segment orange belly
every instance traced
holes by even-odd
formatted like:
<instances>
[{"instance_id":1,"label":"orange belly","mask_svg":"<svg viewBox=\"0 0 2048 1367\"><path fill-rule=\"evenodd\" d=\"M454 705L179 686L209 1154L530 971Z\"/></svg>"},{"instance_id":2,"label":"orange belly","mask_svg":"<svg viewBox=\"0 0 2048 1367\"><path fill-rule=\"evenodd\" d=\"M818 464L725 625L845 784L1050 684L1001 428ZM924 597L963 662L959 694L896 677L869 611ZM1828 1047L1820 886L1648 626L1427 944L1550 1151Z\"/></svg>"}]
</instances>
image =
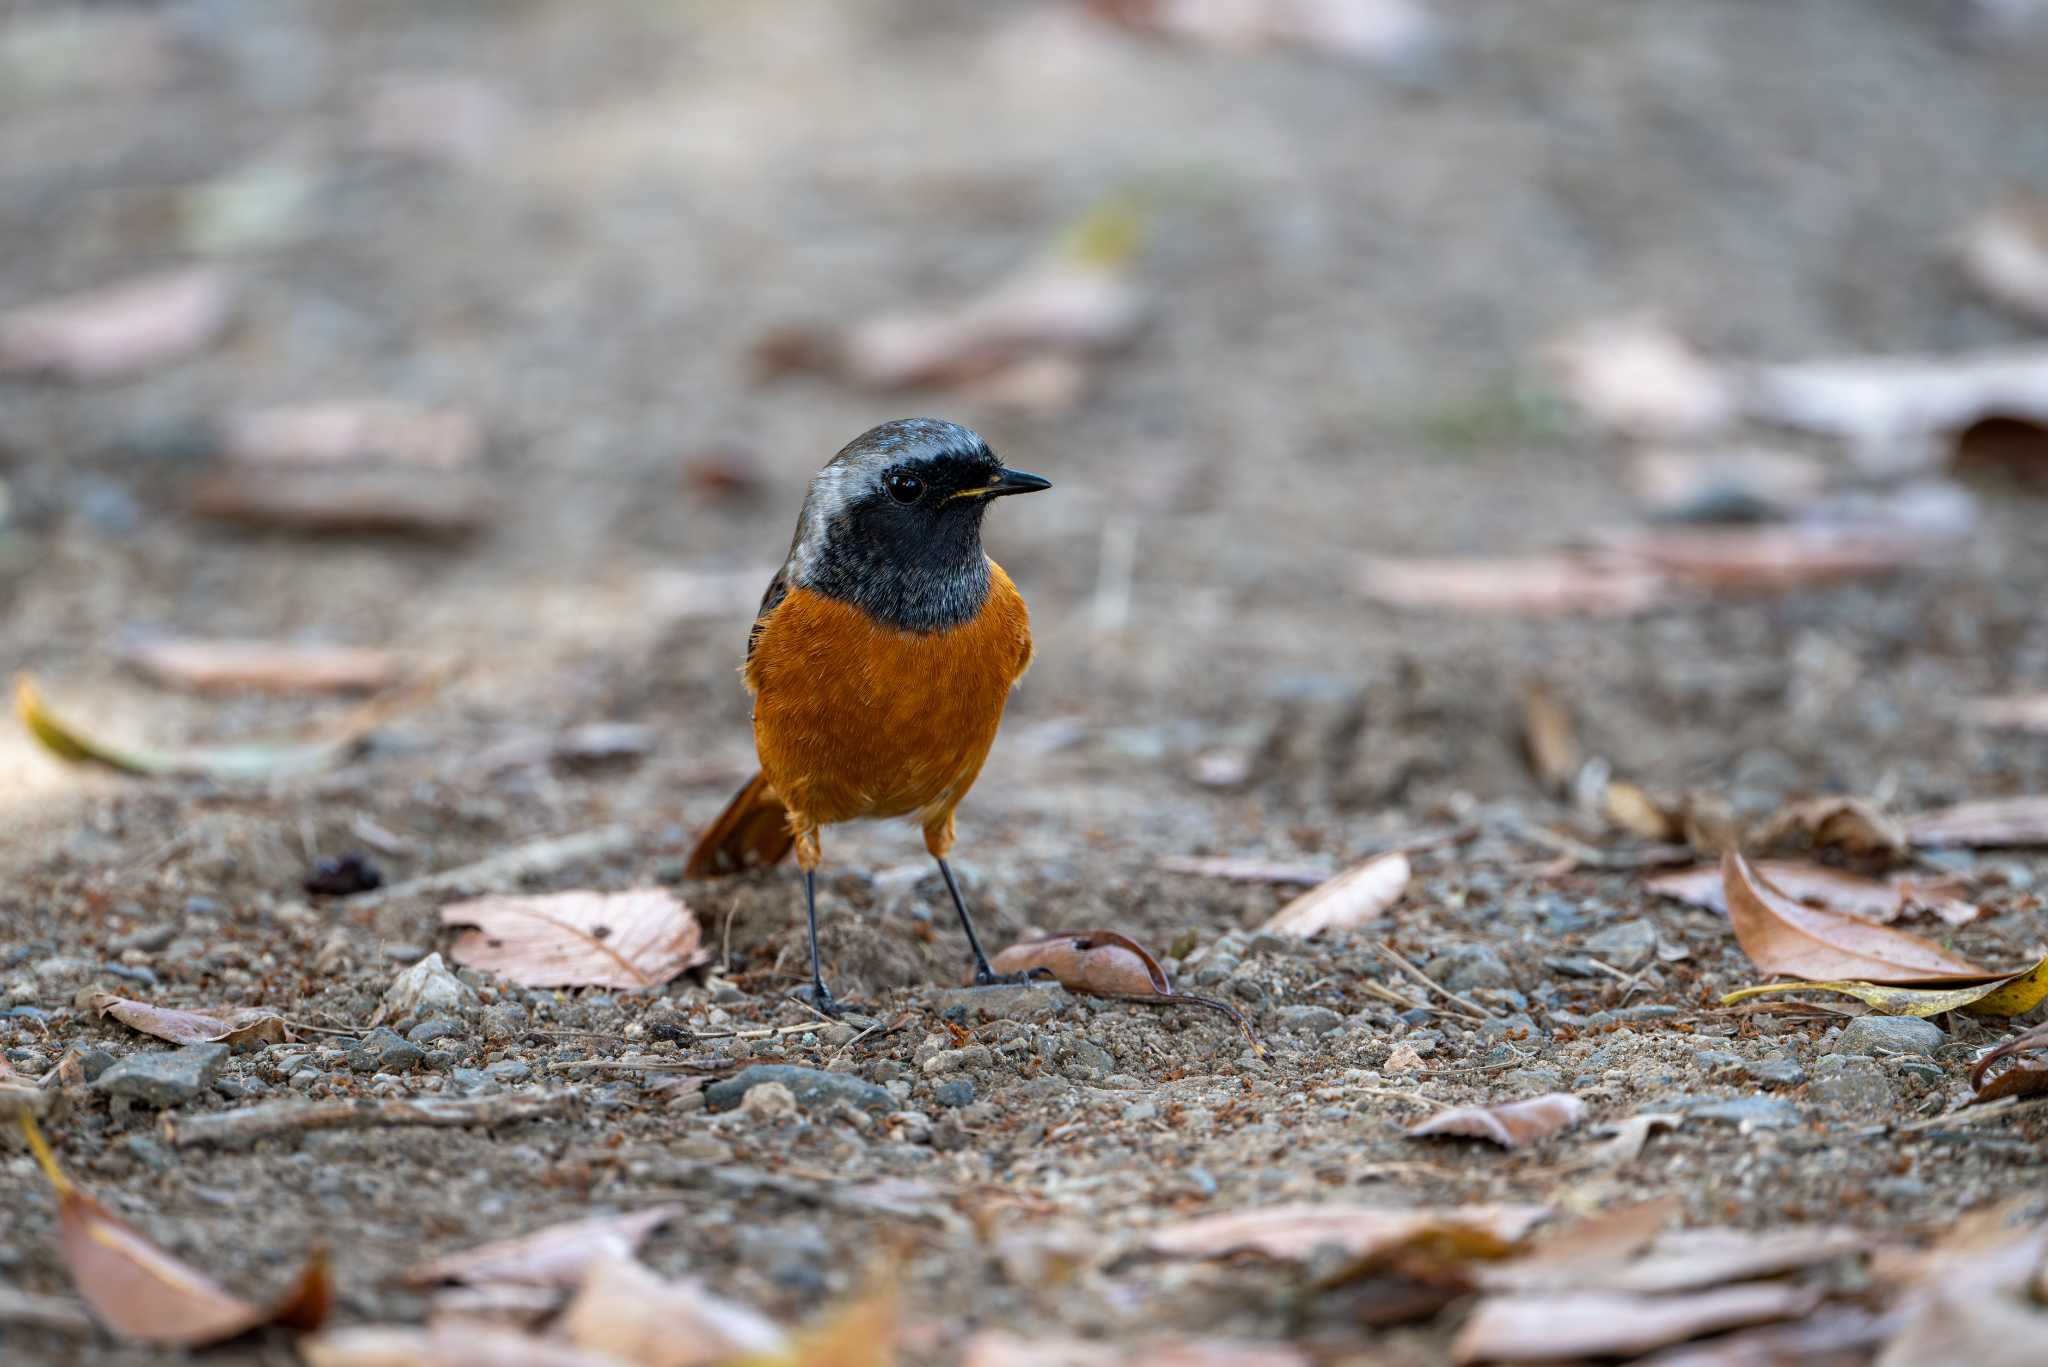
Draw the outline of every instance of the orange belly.
<instances>
[{"instance_id":1,"label":"orange belly","mask_svg":"<svg viewBox=\"0 0 2048 1367\"><path fill-rule=\"evenodd\" d=\"M919 634L875 625L858 608L799 589L791 591L765 620L745 674L755 698L754 729L762 770L801 833L838 821L918 815L931 842L950 843L952 811L976 778L997 731L1008 695L1030 660L1031 648L1026 606L1007 574L992 564L990 594L976 619L941 633Z\"/></svg>"}]
</instances>

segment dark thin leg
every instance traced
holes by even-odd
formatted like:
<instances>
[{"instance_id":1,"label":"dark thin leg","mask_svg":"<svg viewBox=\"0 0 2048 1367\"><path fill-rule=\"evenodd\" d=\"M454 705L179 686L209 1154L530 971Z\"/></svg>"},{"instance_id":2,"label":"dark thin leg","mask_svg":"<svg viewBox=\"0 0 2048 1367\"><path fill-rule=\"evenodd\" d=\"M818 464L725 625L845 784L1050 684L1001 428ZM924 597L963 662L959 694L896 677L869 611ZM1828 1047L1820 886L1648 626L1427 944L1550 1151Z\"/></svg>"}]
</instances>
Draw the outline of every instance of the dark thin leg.
<instances>
[{"instance_id":1,"label":"dark thin leg","mask_svg":"<svg viewBox=\"0 0 2048 1367\"><path fill-rule=\"evenodd\" d=\"M975 986L982 986L1026 981L1026 975L999 975L995 973L983 949L952 871L944 858L935 858L973 953L975 965Z\"/></svg>"},{"instance_id":2,"label":"dark thin leg","mask_svg":"<svg viewBox=\"0 0 2048 1367\"><path fill-rule=\"evenodd\" d=\"M817 916L815 900L815 870L805 870L804 875L808 935L812 972L811 996L812 1004L828 1015L837 1015L839 1007L822 978L817 933Z\"/></svg>"}]
</instances>

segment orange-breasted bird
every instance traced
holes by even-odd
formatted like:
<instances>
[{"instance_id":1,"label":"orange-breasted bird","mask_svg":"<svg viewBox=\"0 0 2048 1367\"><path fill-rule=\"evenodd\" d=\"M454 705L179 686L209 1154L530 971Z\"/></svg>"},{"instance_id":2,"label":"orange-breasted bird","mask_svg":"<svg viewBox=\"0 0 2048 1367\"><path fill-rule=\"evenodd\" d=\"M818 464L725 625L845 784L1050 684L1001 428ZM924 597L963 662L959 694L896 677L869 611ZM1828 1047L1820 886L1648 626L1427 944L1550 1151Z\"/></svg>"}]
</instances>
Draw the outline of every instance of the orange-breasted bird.
<instances>
[{"instance_id":1,"label":"orange-breasted bird","mask_svg":"<svg viewBox=\"0 0 2048 1367\"><path fill-rule=\"evenodd\" d=\"M702 836L686 868L687 877L712 877L775 864L793 847L803 878L815 1005L834 1011L818 962L816 887L821 827L851 820L906 817L917 819L965 930L978 985L997 982L946 857L954 842L954 811L976 779L996 735L1009 694L1033 657L1026 605L1011 579L983 550L980 527L993 498L1048 489L1049 480L1003 466L983 439L963 425L912 418L876 426L842 448L811 482L787 560L768 587L748 639L743 679L754 700L753 729L761 768Z\"/></svg>"}]
</instances>

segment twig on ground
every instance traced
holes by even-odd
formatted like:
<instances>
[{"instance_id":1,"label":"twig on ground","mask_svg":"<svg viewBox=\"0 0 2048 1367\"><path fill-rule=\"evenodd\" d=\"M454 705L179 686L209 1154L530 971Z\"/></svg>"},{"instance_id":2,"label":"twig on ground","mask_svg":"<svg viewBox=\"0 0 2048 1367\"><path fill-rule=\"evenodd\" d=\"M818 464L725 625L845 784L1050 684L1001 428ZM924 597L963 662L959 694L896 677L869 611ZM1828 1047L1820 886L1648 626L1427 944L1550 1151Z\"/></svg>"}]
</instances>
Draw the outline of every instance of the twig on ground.
<instances>
[{"instance_id":1,"label":"twig on ground","mask_svg":"<svg viewBox=\"0 0 2048 1367\"><path fill-rule=\"evenodd\" d=\"M177 1148L207 1144L231 1146L279 1135L331 1129L412 1126L456 1127L493 1125L556 1115L579 1104L575 1092L562 1091L538 1094L510 1094L470 1098L433 1098L320 1101L280 1101L222 1113L181 1117L167 1113L159 1123L163 1138Z\"/></svg>"},{"instance_id":2,"label":"twig on ground","mask_svg":"<svg viewBox=\"0 0 2048 1367\"><path fill-rule=\"evenodd\" d=\"M1440 997L1484 1018L1498 1018L1498 1013L1458 994L1452 992L1438 984L1385 942L1375 942L1373 947Z\"/></svg>"},{"instance_id":3,"label":"twig on ground","mask_svg":"<svg viewBox=\"0 0 2048 1367\"><path fill-rule=\"evenodd\" d=\"M627 826L615 825L563 836L547 838L509 849L457 868L404 881L386 887L353 894L337 903L343 908L371 904L400 897L452 891L481 892L528 877L553 873L571 865L626 852L636 845L637 835Z\"/></svg>"},{"instance_id":4,"label":"twig on ground","mask_svg":"<svg viewBox=\"0 0 2048 1367\"><path fill-rule=\"evenodd\" d=\"M1569 863L1566 868L1577 865L1610 870L1624 870L1690 862L1697 856L1690 845L1655 845L1637 849L1603 850L1527 821L1517 821L1508 826L1508 833L1526 842L1562 855Z\"/></svg>"},{"instance_id":5,"label":"twig on ground","mask_svg":"<svg viewBox=\"0 0 2048 1367\"><path fill-rule=\"evenodd\" d=\"M1981 1105L1967 1105L1962 1108L1891 1127L1893 1132L1899 1134L1919 1133L1948 1126L1977 1124L1987 1120L2048 1108L2048 1097L2025 1098L2013 1096L1998 1099Z\"/></svg>"}]
</instances>

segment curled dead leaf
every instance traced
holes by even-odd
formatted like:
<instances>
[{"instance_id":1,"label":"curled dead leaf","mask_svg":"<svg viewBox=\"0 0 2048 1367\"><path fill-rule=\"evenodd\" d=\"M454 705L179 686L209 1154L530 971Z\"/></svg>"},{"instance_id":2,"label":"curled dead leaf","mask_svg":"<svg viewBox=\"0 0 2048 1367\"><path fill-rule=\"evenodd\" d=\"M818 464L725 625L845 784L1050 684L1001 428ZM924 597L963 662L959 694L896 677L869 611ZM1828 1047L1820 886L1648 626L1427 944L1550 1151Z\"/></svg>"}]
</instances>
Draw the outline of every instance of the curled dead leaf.
<instances>
[{"instance_id":1,"label":"curled dead leaf","mask_svg":"<svg viewBox=\"0 0 2048 1367\"><path fill-rule=\"evenodd\" d=\"M334 1295L324 1254L315 1250L291 1288L273 1304L263 1308L232 1294L201 1271L170 1256L129 1223L115 1215L65 1177L33 1119L24 1111L19 1115L24 1134L58 1199L58 1249L76 1290L98 1320L120 1339L162 1346L194 1347L223 1342L265 1325L278 1324L301 1330L317 1329L330 1312Z\"/></svg>"},{"instance_id":2,"label":"curled dead leaf","mask_svg":"<svg viewBox=\"0 0 2048 1367\"><path fill-rule=\"evenodd\" d=\"M1555 797L1569 793L1585 761L1572 711L1552 686L1542 679L1529 679L1522 686L1519 697L1520 735L1524 756L1534 777L1542 788Z\"/></svg>"},{"instance_id":3,"label":"curled dead leaf","mask_svg":"<svg viewBox=\"0 0 2048 1367\"><path fill-rule=\"evenodd\" d=\"M1047 974L1071 991L1149 1004L1197 1006L1225 1014L1251 1039L1251 1029L1239 1011L1223 1001L1177 993L1156 959L1138 943L1120 933L1106 930L1080 930L1054 933L1010 946L991 958L991 965L998 974Z\"/></svg>"},{"instance_id":4,"label":"curled dead leaf","mask_svg":"<svg viewBox=\"0 0 2048 1367\"><path fill-rule=\"evenodd\" d=\"M2048 795L2028 795L2009 798L1971 801L1917 815L1905 823L1906 834L1915 845L1930 847L1998 848L2048 845Z\"/></svg>"},{"instance_id":5,"label":"curled dead leaf","mask_svg":"<svg viewBox=\"0 0 2048 1367\"><path fill-rule=\"evenodd\" d=\"M451 945L448 956L456 963L501 975L524 986L599 986L642 991L660 986L687 969L710 961L712 954L701 945L701 929L693 913L668 888L646 887L615 893L577 891L531 896L489 896L446 906L439 912L442 925L466 927Z\"/></svg>"},{"instance_id":6,"label":"curled dead leaf","mask_svg":"<svg viewBox=\"0 0 2048 1367\"><path fill-rule=\"evenodd\" d=\"M2036 1095L2048 1090L2048 1069L2029 1064L2017 1065L1987 1082L1987 1077L1995 1063L2019 1053L2034 1050L2048 1050L2048 1025L2043 1023L2002 1043L1979 1057L1970 1070L1969 1080L1977 1101L1988 1101L2004 1095Z\"/></svg>"},{"instance_id":7,"label":"curled dead leaf","mask_svg":"<svg viewBox=\"0 0 2048 1367\"><path fill-rule=\"evenodd\" d=\"M1493 1296L1481 1301L1455 1338L1450 1352L1454 1363L1546 1361L1590 1357L1630 1357L1714 1331L1802 1316L1818 1304L1818 1292L1772 1281L1670 1295L1658 1295L1598 1290Z\"/></svg>"},{"instance_id":8,"label":"curled dead leaf","mask_svg":"<svg viewBox=\"0 0 2048 1367\"><path fill-rule=\"evenodd\" d=\"M1327 930L1354 930L1373 922L1401 898L1411 878L1411 863L1403 852L1393 851L1370 858L1292 900L1261 927L1270 933L1305 939Z\"/></svg>"},{"instance_id":9,"label":"curled dead leaf","mask_svg":"<svg viewBox=\"0 0 2048 1367\"><path fill-rule=\"evenodd\" d=\"M0 371L42 373L77 382L110 379L138 373L199 351L218 337L229 323L234 296L227 277L214 269L194 268L147 276L104 289L62 298L0 315Z\"/></svg>"},{"instance_id":10,"label":"curled dead leaf","mask_svg":"<svg viewBox=\"0 0 2048 1367\"><path fill-rule=\"evenodd\" d=\"M225 1043L237 1049L284 1042L292 1038L281 1015L268 1008L175 1009L103 993L92 996L87 1004L101 1018L109 1015L143 1033L179 1044Z\"/></svg>"},{"instance_id":11,"label":"curled dead leaf","mask_svg":"<svg viewBox=\"0 0 2048 1367\"><path fill-rule=\"evenodd\" d=\"M1908 850L1907 834L1898 822L1867 800L1851 797L1826 797L1790 804L1775 814L1756 835L1754 845L1761 850L1808 846L1838 848L1853 857L1902 857Z\"/></svg>"},{"instance_id":12,"label":"curled dead leaf","mask_svg":"<svg viewBox=\"0 0 2048 1367\"><path fill-rule=\"evenodd\" d=\"M1172 1256L1221 1257L1248 1251L1283 1260L1304 1260L1325 1246L1334 1246L1355 1259L1413 1239L1429 1230L1473 1230L1511 1244L1521 1239L1551 1212L1546 1205L1468 1205L1443 1208L1391 1208L1332 1203L1320 1205L1285 1205L1202 1216L1154 1228L1145 1241L1151 1251Z\"/></svg>"},{"instance_id":13,"label":"curled dead leaf","mask_svg":"<svg viewBox=\"0 0 2048 1367\"><path fill-rule=\"evenodd\" d=\"M1482 1138L1506 1148L1515 1148L1540 1141L1573 1126L1585 1115L1585 1105L1575 1095L1554 1092L1515 1102L1449 1108L1405 1130L1409 1138L1452 1136Z\"/></svg>"},{"instance_id":14,"label":"curled dead leaf","mask_svg":"<svg viewBox=\"0 0 2048 1367\"><path fill-rule=\"evenodd\" d=\"M403 1280L410 1286L423 1287L452 1282L468 1285L518 1285L568 1289L580 1285L592 1269L608 1259L630 1259L650 1233L684 1213L678 1205L663 1205L625 1214L607 1215L547 1226L530 1233L430 1259L406 1270Z\"/></svg>"},{"instance_id":15,"label":"curled dead leaf","mask_svg":"<svg viewBox=\"0 0 2048 1367\"><path fill-rule=\"evenodd\" d=\"M787 1351L788 1337L778 1325L747 1305L718 1296L697 1280L666 1281L630 1257L610 1255L593 1264L560 1319L559 1330L575 1346L638 1367L692 1367L773 1356Z\"/></svg>"},{"instance_id":16,"label":"curled dead leaf","mask_svg":"<svg viewBox=\"0 0 2048 1367\"><path fill-rule=\"evenodd\" d=\"M1890 922L1914 906L1939 906L1967 886L1962 879L1895 875L1885 880L1868 878L1828 866L1798 861L1761 859L1751 862L1758 880L1802 903L1874 922ZM1725 878L1719 863L1699 866L1647 878L1644 887L1654 894L1726 914Z\"/></svg>"},{"instance_id":17,"label":"curled dead leaf","mask_svg":"<svg viewBox=\"0 0 2048 1367\"><path fill-rule=\"evenodd\" d=\"M274 693L368 691L396 682L400 668L397 657L386 651L368 648L243 639L196 639L137 633L118 643L117 653L125 665L161 683L204 692L244 689Z\"/></svg>"}]
</instances>

